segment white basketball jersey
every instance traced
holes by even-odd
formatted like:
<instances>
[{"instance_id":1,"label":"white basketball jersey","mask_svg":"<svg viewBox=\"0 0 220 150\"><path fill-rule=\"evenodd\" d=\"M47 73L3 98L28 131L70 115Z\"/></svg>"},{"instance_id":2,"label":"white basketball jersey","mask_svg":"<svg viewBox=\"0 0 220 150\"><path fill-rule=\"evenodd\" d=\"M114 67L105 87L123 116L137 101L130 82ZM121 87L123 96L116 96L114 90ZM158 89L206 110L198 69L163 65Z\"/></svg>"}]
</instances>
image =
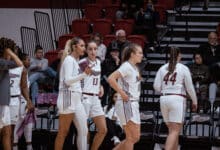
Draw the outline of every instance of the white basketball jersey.
<instances>
[{"instance_id":1,"label":"white basketball jersey","mask_svg":"<svg viewBox=\"0 0 220 150\"><path fill-rule=\"evenodd\" d=\"M186 95L186 89L193 101L197 101L197 100L194 88L192 82L192 80L190 72L187 66L184 65L180 63L177 63L174 71L172 74L168 74L168 64L163 65L158 71L154 82L154 89L162 93L181 94Z\"/></svg>"},{"instance_id":2,"label":"white basketball jersey","mask_svg":"<svg viewBox=\"0 0 220 150\"><path fill-rule=\"evenodd\" d=\"M122 76L118 81L119 86L128 94L130 100L139 100L140 92L140 75L139 71L137 67L132 65L128 62L126 62L122 64L118 70Z\"/></svg>"},{"instance_id":3,"label":"white basketball jersey","mask_svg":"<svg viewBox=\"0 0 220 150\"><path fill-rule=\"evenodd\" d=\"M81 62L78 63L81 63L85 61L89 61L89 66L93 67L92 68L92 72L91 75L90 75L86 77L82 80L82 90L83 92L88 93L99 94L100 90L100 86L101 72L101 63L99 59L96 59L96 61L91 61L87 59L89 58L85 58L79 61Z\"/></svg>"},{"instance_id":4,"label":"white basketball jersey","mask_svg":"<svg viewBox=\"0 0 220 150\"><path fill-rule=\"evenodd\" d=\"M21 90L20 86L22 73L23 69L23 67L16 67L18 68L11 69L9 70L10 82L10 95L12 96L21 95Z\"/></svg>"},{"instance_id":5,"label":"white basketball jersey","mask_svg":"<svg viewBox=\"0 0 220 150\"><path fill-rule=\"evenodd\" d=\"M64 60L64 61L61 66L60 73L60 82L59 89L63 89L66 86L64 82L66 74L71 74L71 76L76 76L80 74L81 73L80 68L76 59L71 56L67 56ZM82 92L81 88L81 84L80 81L78 81L76 82L69 87L67 88L72 91L79 92L81 93ZM68 71L67 69L68 67Z\"/></svg>"}]
</instances>

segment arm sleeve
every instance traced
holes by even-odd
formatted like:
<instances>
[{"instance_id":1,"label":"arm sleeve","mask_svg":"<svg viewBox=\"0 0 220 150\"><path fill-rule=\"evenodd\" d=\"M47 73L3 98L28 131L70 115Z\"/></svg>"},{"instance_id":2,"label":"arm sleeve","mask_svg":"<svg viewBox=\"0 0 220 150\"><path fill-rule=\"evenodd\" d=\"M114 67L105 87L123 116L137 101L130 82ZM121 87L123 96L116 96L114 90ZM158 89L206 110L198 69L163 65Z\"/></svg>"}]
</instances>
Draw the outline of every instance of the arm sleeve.
<instances>
[{"instance_id":1,"label":"arm sleeve","mask_svg":"<svg viewBox=\"0 0 220 150\"><path fill-rule=\"evenodd\" d=\"M156 75L153 86L155 90L155 91L160 92L161 92L162 88L162 80L161 69L159 69Z\"/></svg>"},{"instance_id":2,"label":"arm sleeve","mask_svg":"<svg viewBox=\"0 0 220 150\"><path fill-rule=\"evenodd\" d=\"M32 58L31 58L29 70L32 71L30 70L36 69L37 65L34 59Z\"/></svg>"},{"instance_id":3,"label":"arm sleeve","mask_svg":"<svg viewBox=\"0 0 220 150\"><path fill-rule=\"evenodd\" d=\"M6 70L17 67L17 64L13 61L2 59L0 59L0 70Z\"/></svg>"},{"instance_id":4,"label":"arm sleeve","mask_svg":"<svg viewBox=\"0 0 220 150\"><path fill-rule=\"evenodd\" d=\"M184 70L185 74L185 78L184 79L186 90L190 96L194 104L197 104L197 98L194 87L192 81L191 75L189 69L187 68Z\"/></svg>"},{"instance_id":5,"label":"arm sleeve","mask_svg":"<svg viewBox=\"0 0 220 150\"><path fill-rule=\"evenodd\" d=\"M76 71L76 66L74 66L74 64L71 60L67 58L67 59L64 60L63 64L64 70L63 70L65 73L65 78L64 76L65 80L64 79L65 84L67 84L69 86L74 83L81 80L87 76L85 73L82 73L78 75L74 76L73 77L73 72Z\"/></svg>"},{"instance_id":6,"label":"arm sleeve","mask_svg":"<svg viewBox=\"0 0 220 150\"><path fill-rule=\"evenodd\" d=\"M48 60L46 59L45 58L42 62L41 72L42 71L43 71L47 69L48 67Z\"/></svg>"}]
</instances>

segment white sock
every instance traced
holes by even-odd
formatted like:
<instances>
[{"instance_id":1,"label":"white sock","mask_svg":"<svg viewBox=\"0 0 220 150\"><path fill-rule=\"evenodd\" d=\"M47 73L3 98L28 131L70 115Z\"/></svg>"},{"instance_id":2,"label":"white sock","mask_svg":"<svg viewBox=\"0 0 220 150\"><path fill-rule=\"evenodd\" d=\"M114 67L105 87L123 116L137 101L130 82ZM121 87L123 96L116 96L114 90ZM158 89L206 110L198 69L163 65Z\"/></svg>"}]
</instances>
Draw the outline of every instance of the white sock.
<instances>
[{"instance_id":1,"label":"white sock","mask_svg":"<svg viewBox=\"0 0 220 150\"><path fill-rule=\"evenodd\" d=\"M27 146L27 150L33 150L32 145L33 144L28 144Z\"/></svg>"},{"instance_id":2,"label":"white sock","mask_svg":"<svg viewBox=\"0 0 220 150\"><path fill-rule=\"evenodd\" d=\"M16 145L17 146L13 146L13 150L18 150L18 146Z\"/></svg>"}]
</instances>

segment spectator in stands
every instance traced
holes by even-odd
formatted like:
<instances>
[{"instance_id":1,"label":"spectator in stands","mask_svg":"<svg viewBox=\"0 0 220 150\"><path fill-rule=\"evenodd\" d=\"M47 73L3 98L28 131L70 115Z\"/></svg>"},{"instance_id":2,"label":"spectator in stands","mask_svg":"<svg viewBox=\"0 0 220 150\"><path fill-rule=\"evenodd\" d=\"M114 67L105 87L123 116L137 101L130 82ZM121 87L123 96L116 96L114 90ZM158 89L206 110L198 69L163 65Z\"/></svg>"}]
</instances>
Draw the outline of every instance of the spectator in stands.
<instances>
[{"instance_id":1,"label":"spectator in stands","mask_svg":"<svg viewBox=\"0 0 220 150\"><path fill-rule=\"evenodd\" d=\"M145 34L148 38L150 48L151 47L153 47L155 42L157 41L157 30L156 25L159 21L159 13L154 9L154 5L151 0L149 0L147 6L146 10L145 10L142 8L141 7L137 15L136 22L136 32L139 34Z\"/></svg>"},{"instance_id":2,"label":"spectator in stands","mask_svg":"<svg viewBox=\"0 0 220 150\"><path fill-rule=\"evenodd\" d=\"M209 1L210 0L204 0L203 10L207 10L208 9Z\"/></svg>"},{"instance_id":3,"label":"spectator in stands","mask_svg":"<svg viewBox=\"0 0 220 150\"><path fill-rule=\"evenodd\" d=\"M217 34L214 32L210 32L208 36L208 42L205 44L200 46L199 49L199 53L201 53L204 64L208 66L210 71L210 83L211 83L209 87L209 100L213 103L216 97L217 85L217 83L219 79L219 74L220 74L219 70L220 64L219 66L220 58L220 44L219 46L217 39L218 41Z\"/></svg>"},{"instance_id":4,"label":"spectator in stands","mask_svg":"<svg viewBox=\"0 0 220 150\"><path fill-rule=\"evenodd\" d=\"M119 138L122 132L122 129L120 125L120 121L115 111L115 103L118 97L118 92L117 94L114 90L112 93L111 91L111 94L109 98L109 104L103 108L105 109L104 110L106 118L106 122L108 130L108 133L106 133L110 136L111 140L115 143L113 144L116 145L120 143L120 139Z\"/></svg>"},{"instance_id":5,"label":"spectator in stands","mask_svg":"<svg viewBox=\"0 0 220 150\"><path fill-rule=\"evenodd\" d=\"M119 55L121 58L122 51L129 43L129 42L126 38L126 32L122 29L120 29L116 31L116 40L114 40L109 44L107 52L106 57L111 57L109 52L113 49L118 49L119 51Z\"/></svg>"},{"instance_id":6,"label":"spectator in stands","mask_svg":"<svg viewBox=\"0 0 220 150\"><path fill-rule=\"evenodd\" d=\"M208 94L209 78L210 74L209 73L209 69L207 65L203 64L203 62L202 57L200 53L195 53L193 59L194 57L194 63L189 65L189 68L191 72L192 76L193 83L196 90L197 96L201 98L201 100L205 100L208 97L207 92Z\"/></svg>"},{"instance_id":7,"label":"spectator in stands","mask_svg":"<svg viewBox=\"0 0 220 150\"><path fill-rule=\"evenodd\" d=\"M208 42L204 44L199 47L199 51L202 55L204 63L205 64L209 66L214 64L218 62L220 59L220 45L218 44L218 40L217 33L213 32L210 32L208 35Z\"/></svg>"},{"instance_id":8,"label":"spectator in stands","mask_svg":"<svg viewBox=\"0 0 220 150\"><path fill-rule=\"evenodd\" d=\"M10 86L9 69L23 66L22 62L20 60L12 51L14 50L15 46L15 44L13 40L2 37L1 39L0 37L0 90L0 98L1 96L0 103L0 136L4 150L11 150L12 148L11 141L12 133L11 129L10 112L9 108L10 98ZM11 58L13 61L7 59Z\"/></svg>"},{"instance_id":9,"label":"spectator in stands","mask_svg":"<svg viewBox=\"0 0 220 150\"><path fill-rule=\"evenodd\" d=\"M110 56L106 58L104 62L102 64L102 80L101 84L103 85L104 89L104 94L102 98L102 104L103 106L107 104L108 104L107 99L109 92L110 94L111 88L110 89L109 85L107 81L107 77L119 67L121 63L121 60L119 54L120 56L120 49L119 51L118 47L112 47L114 48L108 50L110 50Z\"/></svg>"},{"instance_id":10,"label":"spectator in stands","mask_svg":"<svg viewBox=\"0 0 220 150\"><path fill-rule=\"evenodd\" d=\"M35 104L37 98L38 92L38 84L39 80L42 80L46 78L45 72L48 67L48 60L44 58L43 57L43 48L39 45L37 45L35 49L35 56L32 58L31 58L29 70L29 79L31 91L31 96L33 104Z\"/></svg>"},{"instance_id":11,"label":"spectator in stands","mask_svg":"<svg viewBox=\"0 0 220 150\"><path fill-rule=\"evenodd\" d=\"M116 19L127 19L128 17L128 4L127 6L126 2L121 2L119 10L116 11Z\"/></svg>"},{"instance_id":12,"label":"spectator in stands","mask_svg":"<svg viewBox=\"0 0 220 150\"><path fill-rule=\"evenodd\" d=\"M103 44L103 38L101 34L99 33L94 33L91 38L92 41L93 39L96 43L98 47L97 51L97 55L100 59L102 63L105 59L106 54L107 50L106 46Z\"/></svg>"},{"instance_id":13,"label":"spectator in stands","mask_svg":"<svg viewBox=\"0 0 220 150\"><path fill-rule=\"evenodd\" d=\"M120 2L125 3L126 3L128 7L128 18L132 19L136 18L137 12L144 4L144 0L134 0L136 1L132 0L123 0Z\"/></svg>"}]
</instances>

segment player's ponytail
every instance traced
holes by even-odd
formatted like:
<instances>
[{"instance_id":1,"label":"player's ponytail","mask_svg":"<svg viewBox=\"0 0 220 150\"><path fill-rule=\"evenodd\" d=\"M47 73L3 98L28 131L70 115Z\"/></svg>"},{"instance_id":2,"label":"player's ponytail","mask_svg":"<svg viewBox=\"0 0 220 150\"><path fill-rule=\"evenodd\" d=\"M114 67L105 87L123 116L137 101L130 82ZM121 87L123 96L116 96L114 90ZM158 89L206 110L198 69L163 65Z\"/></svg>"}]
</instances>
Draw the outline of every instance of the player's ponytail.
<instances>
[{"instance_id":1,"label":"player's ponytail","mask_svg":"<svg viewBox=\"0 0 220 150\"><path fill-rule=\"evenodd\" d=\"M73 44L74 45L78 44L81 39L82 41L82 39L78 37L74 37L74 38L67 40L67 42L66 42L62 57L61 60L61 64L63 62L66 57L67 56L73 52L74 50Z\"/></svg>"},{"instance_id":2,"label":"player's ponytail","mask_svg":"<svg viewBox=\"0 0 220 150\"><path fill-rule=\"evenodd\" d=\"M171 75L174 71L177 63L177 59L180 52L179 48L173 47L171 47L170 52L170 57L168 69L168 70Z\"/></svg>"},{"instance_id":3,"label":"player's ponytail","mask_svg":"<svg viewBox=\"0 0 220 150\"><path fill-rule=\"evenodd\" d=\"M129 60L131 56L131 53L135 53L137 48L137 47L141 47L139 45L134 43L131 43L123 49L122 54L122 63Z\"/></svg>"}]
</instances>

